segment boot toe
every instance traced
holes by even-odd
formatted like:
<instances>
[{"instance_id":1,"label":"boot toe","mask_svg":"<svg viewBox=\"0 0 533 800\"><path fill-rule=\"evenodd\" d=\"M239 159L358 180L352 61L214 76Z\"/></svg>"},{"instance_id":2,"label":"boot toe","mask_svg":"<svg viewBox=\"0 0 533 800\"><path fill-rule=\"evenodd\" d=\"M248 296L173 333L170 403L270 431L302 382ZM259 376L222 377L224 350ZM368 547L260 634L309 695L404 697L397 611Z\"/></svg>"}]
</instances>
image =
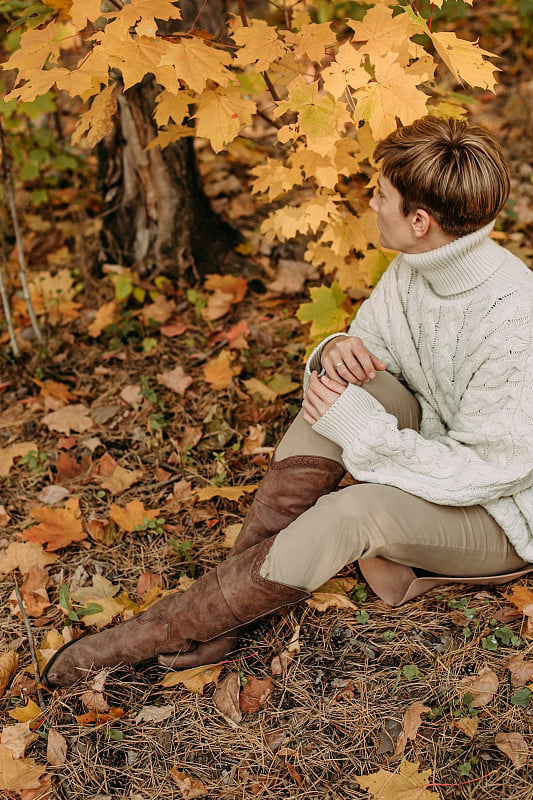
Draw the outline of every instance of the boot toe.
<instances>
[{"instance_id":1,"label":"boot toe","mask_svg":"<svg viewBox=\"0 0 533 800\"><path fill-rule=\"evenodd\" d=\"M50 688L63 687L68 687L74 685L85 677L89 670L91 665L81 665L76 657L76 641L69 643L60 649L50 660L46 666L42 676L42 682Z\"/></svg>"}]
</instances>

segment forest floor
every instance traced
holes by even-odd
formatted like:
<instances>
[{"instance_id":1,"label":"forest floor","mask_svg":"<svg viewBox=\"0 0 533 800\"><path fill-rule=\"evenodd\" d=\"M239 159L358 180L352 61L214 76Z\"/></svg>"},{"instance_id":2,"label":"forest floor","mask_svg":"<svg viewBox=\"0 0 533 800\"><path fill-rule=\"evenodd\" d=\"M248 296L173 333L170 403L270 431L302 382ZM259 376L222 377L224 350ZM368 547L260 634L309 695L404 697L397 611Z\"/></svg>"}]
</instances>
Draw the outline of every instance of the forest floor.
<instances>
[{"instance_id":1,"label":"forest floor","mask_svg":"<svg viewBox=\"0 0 533 800\"><path fill-rule=\"evenodd\" d=\"M313 274L302 261L302 242L274 246L258 234L258 221L265 209L250 197L246 171L269 145L238 141L220 158L199 147L200 165L212 203L241 232L245 245L223 265L213 264L212 272L236 276L225 288L234 296L221 317L207 322L201 312L220 297L218 283L155 285L124 271L95 278L91 268L97 256L100 206L90 177L53 192L44 212L30 211L24 191L18 193L31 276L40 275L42 290L51 301L44 316L47 349L40 351L27 328L20 361L5 361L0 387L0 547L1 646L17 653L19 665L3 698L0 723L27 744L41 788L8 791L5 797L27 800L56 797L83 800L149 800L193 797L335 800L369 797L360 778L384 769L397 776L404 759L425 769L417 788L407 782L403 800L478 798L531 800L533 764L533 580L491 589L455 587L435 591L399 609L391 609L367 590L355 567L344 571L344 582L329 588L325 611L318 599L255 624L233 658L206 674L170 677L155 665L118 670L72 689L49 692L36 686L25 624L12 588L19 582L41 665L62 642L115 618L129 616L170 589L182 588L226 556L277 441L298 409L306 333L295 314ZM533 176L531 50L516 55L513 35L497 42L487 37L481 46L501 53L506 68L496 94L477 97L470 116L488 127L507 149L513 168L513 199L496 234L499 241L531 264L533 253ZM113 299L118 279L125 293L120 319L110 332L93 327L96 312ZM23 545L22 533L39 520L42 545ZM389 777L381 798L394 800L401 789ZM154 293L140 304L133 295L146 288ZM0 651L0 684L6 663ZM7 268L16 272L15 250Z\"/></svg>"}]
</instances>

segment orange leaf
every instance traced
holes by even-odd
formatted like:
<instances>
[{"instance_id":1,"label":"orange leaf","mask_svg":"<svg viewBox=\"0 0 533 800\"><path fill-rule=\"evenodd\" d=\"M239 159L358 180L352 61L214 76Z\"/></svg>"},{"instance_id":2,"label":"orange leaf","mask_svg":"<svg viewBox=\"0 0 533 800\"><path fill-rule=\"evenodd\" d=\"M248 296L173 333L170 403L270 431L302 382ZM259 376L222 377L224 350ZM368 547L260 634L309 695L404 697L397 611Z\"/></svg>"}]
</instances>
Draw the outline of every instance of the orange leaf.
<instances>
[{"instance_id":1,"label":"orange leaf","mask_svg":"<svg viewBox=\"0 0 533 800\"><path fill-rule=\"evenodd\" d=\"M34 566L28 572L23 583L20 587L20 591L26 613L32 617L40 617L43 613L45 609L51 605L48 596L46 589L49 579L47 571L43 568L38 566ZM8 601L11 606L11 614L22 616L21 612L15 592L13 592Z\"/></svg>"},{"instance_id":2,"label":"orange leaf","mask_svg":"<svg viewBox=\"0 0 533 800\"><path fill-rule=\"evenodd\" d=\"M99 462L95 471L95 474L98 479L101 486L111 492L111 494L117 494L123 492L139 480L142 476L141 470L128 470L118 465L116 461L108 453L104 453Z\"/></svg>"},{"instance_id":3,"label":"orange leaf","mask_svg":"<svg viewBox=\"0 0 533 800\"><path fill-rule=\"evenodd\" d=\"M257 489L258 483L245 486L223 487L207 487L200 489L196 489L195 491L198 496L198 500L201 502L212 499L214 497L223 497L223 498L235 501L239 500L244 494L251 493Z\"/></svg>"},{"instance_id":4,"label":"orange leaf","mask_svg":"<svg viewBox=\"0 0 533 800\"><path fill-rule=\"evenodd\" d=\"M205 785L198 779L189 776L184 772L180 771L177 767L172 767L170 773L173 779L178 786L184 799L185 800L192 800L195 798L206 797L207 793Z\"/></svg>"},{"instance_id":5,"label":"orange leaf","mask_svg":"<svg viewBox=\"0 0 533 800\"><path fill-rule=\"evenodd\" d=\"M138 500L134 500L127 504L125 508L122 508L116 504L111 505L110 516L124 531L133 532L136 526L141 526L143 523L143 518L149 521L157 517L160 511L156 510L146 510L142 502Z\"/></svg>"},{"instance_id":6,"label":"orange leaf","mask_svg":"<svg viewBox=\"0 0 533 800\"><path fill-rule=\"evenodd\" d=\"M82 528L81 513L79 509L78 499L69 499L66 503L64 508L53 508L45 507L32 509L30 513L33 518L40 520L40 524L32 526L21 532L21 536L28 541L46 545L46 551L54 551L66 547L74 542L83 540L86 536Z\"/></svg>"},{"instance_id":7,"label":"orange leaf","mask_svg":"<svg viewBox=\"0 0 533 800\"><path fill-rule=\"evenodd\" d=\"M90 711L86 714L80 715L75 717L79 725L99 724L104 722L108 722L122 717L126 714L123 709L118 707L111 707L107 713L101 713L94 711Z\"/></svg>"},{"instance_id":8,"label":"orange leaf","mask_svg":"<svg viewBox=\"0 0 533 800\"><path fill-rule=\"evenodd\" d=\"M211 274L207 276L204 284L205 288L211 291L216 291L218 290L230 295L232 298L231 302L236 303L241 302L244 298L246 294L248 284L247 280L241 277L230 275Z\"/></svg>"},{"instance_id":9,"label":"orange leaf","mask_svg":"<svg viewBox=\"0 0 533 800\"><path fill-rule=\"evenodd\" d=\"M20 442L12 445L6 448L0 448L0 477L7 476L14 462L14 459L22 457L33 451L38 452L38 445L34 442Z\"/></svg>"},{"instance_id":10,"label":"orange leaf","mask_svg":"<svg viewBox=\"0 0 533 800\"><path fill-rule=\"evenodd\" d=\"M15 759L10 749L0 744L0 789L10 792L19 792L25 789L39 788L39 779L46 769L45 765L39 765L35 763L34 759L27 759L23 758Z\"/></svg>"},{"instance_id":11,"label":"orange leaf","mask_svg":"<svg viewBox=\"0 0 533 800\"><path fill-rule=\"evenodd\" d=\"M10 680L18 665L18 656L16 652L9 650L0 655L0 697L2 696Z\"/></svg>"},{"instance_id":12,"label":"orange leaf","mask_svg":"<svg viewBox=\"0 0 533 800\"><path fill-rule=\"evenodd\" d=\"M512 593L503 596L508 600L527 616L533 616L533 592L523 585L518 585L514 584L512 588Z\"/></svg>"},{"instance_id":13,"label":"orange leaf","mask_svg":"<svg viewBox=\"0 0 533 800\"><path fill-rule=\"evenodd\" d=\"M244 713L256 713L272 693L274 689L272 681L268 678L260 680L253 676L247 677L247 682L242 691L239 700L240 709Z\"/></svg>"},{"instance_id":14,"label":"orange leaf","mask_svg":"<svg viewBox=\"0 0 533 800\"><path fill-rule=\"evenodd\" d=\"M231 352L224 350L219 353L217 357L206 363L203 368L204 376L205 380L216 390L226 389L231 385L234 372L231 366L232 359Z\"/></svg>"},{"instance_id":15,"label":"orange leaf","mask_svg":"<svg viewBox=\"0 0 533 800\"><path fill-rule=\"evenodd\" d=\"M95 317L88 327L88 332L90 336L94 338L98 337L105 328L117 321L118 317L116 300L112 300L111 302L105 304L98 309Z\"/></svg>"}]
</instances>

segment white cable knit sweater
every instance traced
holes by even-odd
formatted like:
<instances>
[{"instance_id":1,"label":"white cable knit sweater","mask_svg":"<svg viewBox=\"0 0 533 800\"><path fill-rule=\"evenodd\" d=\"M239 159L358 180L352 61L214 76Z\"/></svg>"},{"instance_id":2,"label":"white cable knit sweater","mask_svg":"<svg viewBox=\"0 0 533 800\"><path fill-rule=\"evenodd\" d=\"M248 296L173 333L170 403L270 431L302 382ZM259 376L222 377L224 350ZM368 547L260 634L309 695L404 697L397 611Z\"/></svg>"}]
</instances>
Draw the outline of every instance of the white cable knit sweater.
<instances>
[{"instance_id":1,"label":"white cable knit sweater","mask_svg":"<svg viewBox=\"0 0 533 800\"><path fill-rule=\"evenodd\" d=\"M396 418L360 386L350 385L313 428L341 446L346 469L359 481L391 485L438 504L457 506L482 505L500 525L523 560L533 562L533 273L517 258L489 238L492 224L428 253L397 255L345 335L358 335L371 352L385 363L389 372L407 383L423 409L420 432L398 429ZM320 351L329 337L311 355L306 370L306 382L312 369L320 369Z\"/></svg>"}]
</instances>

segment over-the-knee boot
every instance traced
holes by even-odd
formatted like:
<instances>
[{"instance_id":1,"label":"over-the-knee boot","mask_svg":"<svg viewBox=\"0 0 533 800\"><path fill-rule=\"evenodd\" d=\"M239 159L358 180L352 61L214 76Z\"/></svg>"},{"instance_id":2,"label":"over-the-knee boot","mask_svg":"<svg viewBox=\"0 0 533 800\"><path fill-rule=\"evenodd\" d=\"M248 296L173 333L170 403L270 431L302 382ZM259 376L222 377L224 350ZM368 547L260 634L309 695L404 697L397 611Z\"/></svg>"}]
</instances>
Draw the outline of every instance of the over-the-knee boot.
<instances>
[{"instance_id":1,"label":"over-the-knee boot","mask_svg":"<svg viewBox=\"0 0 533 800\"><path fill-rule=\"evenodd\" d=\"M310 455L299 455L272 462L258 489L231 553L238 554L282 530L309 508L322 496L335 490L345 474L345 467L333 459ZM237 647L239 634L237 630L179 655L159 656L159 664L176 669L184 669L219 661Z\"/></svg>"},{"instance_id":2,"label":"over-the-knee boot","mask_svg":"<svg viewBox=\"0 0 533 800\"><path fill-rule=\"evenodd\" d=\"M297 602L307 597L308 593L300 589L270 581L260 576L260 569L276 537L273 536L237 555L231 557L203 576L186 591L167 596L139 615L114 627L69 643L59 650L48 663L43 674L43 681L50 686L68 686L74 684L91 669L122 664L136 664L165 653L175 653L189 649L194 642L206 642L278 609Z\"/></svg>"}]
</instances>

